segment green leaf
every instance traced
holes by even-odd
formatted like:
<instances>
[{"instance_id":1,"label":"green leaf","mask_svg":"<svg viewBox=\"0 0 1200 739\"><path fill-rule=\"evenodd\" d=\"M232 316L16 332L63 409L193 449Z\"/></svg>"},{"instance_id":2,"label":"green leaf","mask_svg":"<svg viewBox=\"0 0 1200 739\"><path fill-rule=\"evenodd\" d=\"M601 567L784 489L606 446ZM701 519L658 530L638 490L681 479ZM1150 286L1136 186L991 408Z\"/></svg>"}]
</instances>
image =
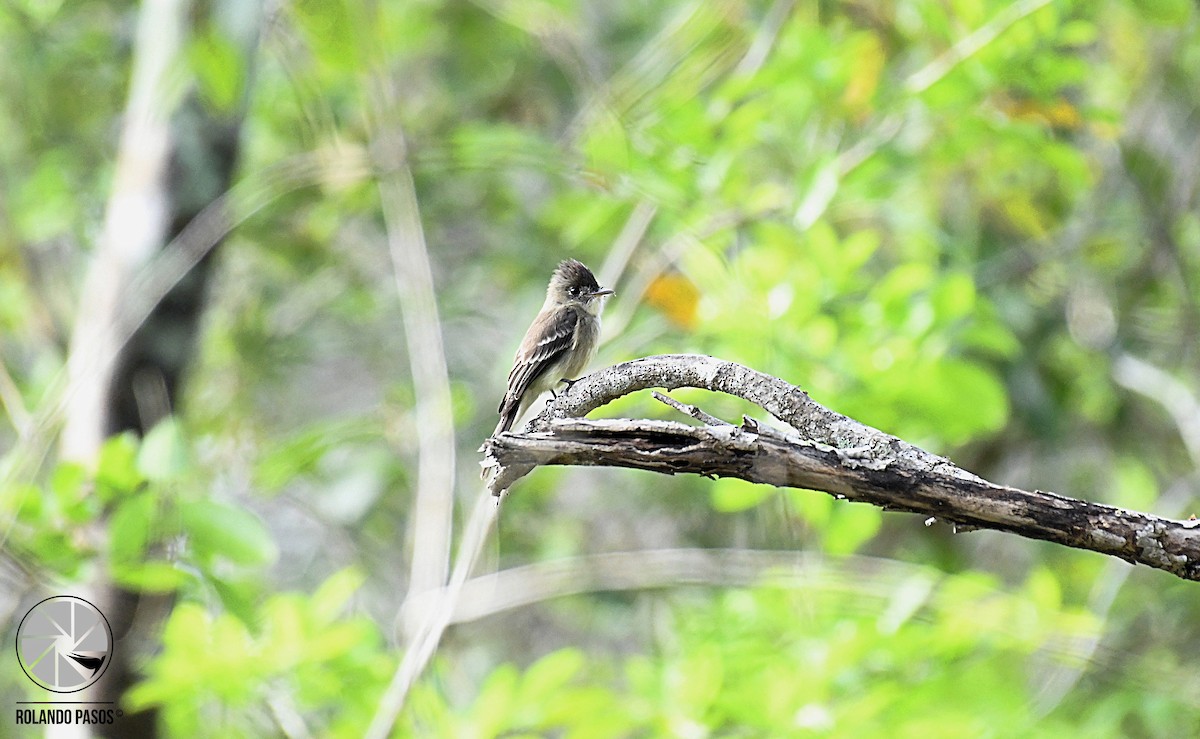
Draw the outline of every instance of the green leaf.
<instances>
[{"instance_id":1,"label":"green leaf","mask_svg":"<svg viewBox=\"0 0 1200 739\"><path fill-rule=\"evenodd\" d=\"M1188 0L1136 0L1130 4L1146 19L1152 22L1168 25L1182 25L1188 21L1192 13L1192 2Z\"/></svg>"},{"instance_id":2,"label":"green leaf","mask_svg":"<svg viewBox=\"0 0 1200 739\"><path fill-rule=\"evenodd\" d=\"M685 656L676 666L672 676L675 689L673 701L690 719L699 720L703 718L711 705L719 698L724 680L724 667L719 645L710 641L698 645L692 653Z\"/></svg>"},{"instance_id":3,"label":"green leaf","mask_svg":"<svg viewBox=\"0 0 1200 739\"><path fill-rule=\"evenodd\" d=\"M919 305L921 301L913 301L913 296L924 290L937 278L930 265L916 262L907 262L892 269L873 289L869 301L878 303L890 325L897 326L905 322L913 312L915 305Z\"/></svg>"},{"instance_id":4,"label":"green leaf","mask_svg":"<svg viewBox=\"0 0 1200 739\"><path fill-rule=\"evenodd\" d=\"M269 532L256 516L242 508L210 500L198 500L181 503L179 507L181 525L198 557L203 560L214 557L221 557L242 566L260 566L272 563L278 555L277 547Z\"/></svg>"},{"instance_id":5,"label":"green leaf","mask_svg":"<svg viewBox=\"0 0 1200 739\"><path fill-rule=\"evenodd\" d=\"M508 719L513 709L519 676L515 667L510 664L503 664L493 670L481 687L471 710L472 725L477 736L499 736L508 724Z\"/></svg>"},{"instance_id":6,"label":"green leaf","mask_svg":"<svg viewBox=\"0 0 1200 739\"><path fill-rule=\"evenodd\" d=\"M168 418L155 425L145 437L137 456L137 468L148 480L161 482L176 479L182 475L190 466L189 451L179 425L173 418Z\"/></svg>"},{"instance_id":7,"label":"green leaf","mask_svg":"<svg viewBox=\"0 0 1200 739\"><path fill-rule=\"evenodd\" d=\"M19 515L19 520L33 524L40 524L47 513L46 502L48 498L37 485L27 483L15 485L4 490L0 497L0 510L7 515Z\"/></svg>"},{"instance_id":8,"label":"green leaf","mask_svg":"<svg viewBox=\"0 0 1200 739\"><path fill-rule=\"evenodd\" d=\"M879 530L882 524L882 511L872 505L840 501L835 504L832 514L824 532L824 550L832 554L843 555L853 553L863 544L871 539Z\"/></svg>"},{"instance_id":9,"label":"green leaf","mask_svg":"<svg viewBox=\"0 0 1200 739\"><path fill-rule=\"evenodd\" d=\"M1080 19L1069 21L1063 24L1059 32L1059 43L1066 47L1085 47L1095 43L1098 35L1098 27L1093 21Z\"/></svg>"},{"instance_id":10,"label":"green leaf","mask_svg":"<svg viewBox=\"0 0 1200 739\"><path fill-rule=\"evenodd\" d=\"M829 495L824 492L797 488L786 488L786 494L791 505L799 517L816 528L823 528L828 522L833 514L833 510L837 502Z\"/></svg>"},{"instance_id":11,"label":"green leaf","mask_svg":"<svg viewBox=\"0 0 1200 739\"><path fill-rule=\"evenodd\" d=\"M772 496L776 491L772 486L752 483L736 478L723 478L713 481L710 490L710 501L714 510L725 513L731 513L745 510L755 507L764 500Z\"/></svg>"},{"instance_id":12,"label":"green leaf","mask_svg":"<svg viewBox=\"0 0 1200 739\"><path fill-rule=\"evenodd\" d=\"M87 470L80 464L68 461L57 465L51 475L49 487L54 496L54 501L59 512L73 518L72 512L78 508L84 493L84 486L88 476Z\"/></svg>"},{"instance_id":13,"label":"green leaf","mask_svg":"<svg viewBox=\"0 0 1200 739\"><path fill-rule=\"evenodd\" d=\"M193 39L188 52L188 57L201 94L211 107L220 112L233 112L243 96L246 74L241 52L235 44L214 29Z\"/></svg>"},{"instance_id":14,"label":"green leaf","mask_svg":"<svg viewBox=\"0 0 1200 739\"><path fill-rule=\"evenodd\" d=\"M1046 568L1039 566L1031 572L1025 584L1025 592L1034 605L1046 612L1056 612L1062 608L1062 587L1058 577Z\"/></svg>"},{"instance_id":15,"label":"green leaf","mask_svg":"<svg viewBox=\"0 0 1200 739\"><path fill-rule=\"evenodd\" d=\"M909 417L922 420L929 426L926 432L950 444L959 444L1002 427L1008 416L1008 400L1004 387L993 374L975 363L955 358L947 358L940 361L923 363L912 373L899 380L899 396L895 402L901 410L907 408Z\"/></svg>"},{"instance_id":16,"label":"green leaf","mask_svg":"<svg viewBox=\"0 0 1200 739\"><path fill-rule=\"evenodd\" d=\"M1135 458L1124 456L1117 461L1113 482L1113 503L1136 510L1150 510L1159 497L1159 487L1154 475L1145 463Z\"/></svg>"},{"instance_id":17,"label":"green leaf","mask_svg":"<svg viewBox=\"0 0 1200 739\"><path fill-rule=\"evenodd\" d=\"M518 702L522 704L530 703L535 704L548 701L585 667L585 659L581 651L571 648L565 648L550 653L538 660L526 670L520 685Z\"/></svg>"},{"instance_id":18,"label":"green leaf","mask_svg":"<svg viewBox=\"0 0 1200 739\"><path fill-rule=\"evenodd\" d=\"M195 576L172 563L155 561L141 563L127 564L114 564L112 571L114 580L119 584L141 592L164 593L176 591L189 582L195 580Z\"/></svg>"},{"instance_id":19,"label":"green leaf","mask_svg":"<svg viewBox=\"0 0 1200 739\"><path fill-rule=\"evenodd\" d=\"M150 542L158 531L158 517L155 497L149 492L142 492L120 502L109 518L108 541L110 556L113 561L129 563L140 560Z\"/></svg>"},{"instance_id":20,"label":"green leaf","mask_svg":"<svg viewBox=\"0 0 1200 739\"><path fill-rule=\"evenodd\" d=\"M222 605L228 612L247 623L256 623L259 617L258 609L261 605L261 598L263 591L263 584L256 579L245 577L238 577L234 574L223 572L218 576L211 572L205 572L206 582L216 593Z\"/></svg>"},{"instance_id":21,"label":"green leaf","mask_svg":"<svg viewBox=\"0 0 1200 739\"><path fill-rule=\"evenodd\" d=\"M72 192L74 185L71 180L72 167L62 158L68 154L63 151L54 150L36 158L37 165L12 184L11 211L13 220L21 239L33 243L48 241L70 230L77 212Z\"/></svg>"},{"instance_id":22,"label":"green leaf","mask_svg":"<svg viewBox=\"0 0 1200 739\"><path fill-rule=\"evenodd\" d=\"M588 168L591 174L599 179L604 186L613 187L620 175L629 169L632 152L626 129L621 120L613 115L598 110L596 117L588 131L582 147L587 158Z\"/></svg>"},{"instance_id":23,"label":"green leaf","mask_svg":"<svg viewBox=\"0 0 1200 739\"><path fill-rule=\"evenodd\" d=\"M361 420L339 420L334 422L314 424L302 429L264 453L254 468L254 479L256 486L267 492L276 492L299 476L313 473L322 459L329 450L359 438L366 438Z\"/></svg>"},{"instance_id":24,"label":"green leaf","mask_svg":"<svg viewBox=\"0 0 1200 739\"><path fill-rule=\"evenodd\" d=\"M943 274L931 291L931 301L938 319L942 321L950 321L967 315L973 310L976 300L975 285L970 275L959 273Z\"/></svg>"},{"instance_id":25,"label":"green leaf","mask_svg":"<svg viewBox=\"0 0 1200 739\"><path fill-rule=\"evenodd\" d=\"M962 345L1002 359L1011 358L1020 352L1021 346L1018 340L1011 330L997 321L987 320L976 322L961 332L959 339Z\"/></svg>"},{"instance_id":26,"label":"green leaf","mask_svg":"<svg viewBox=\"0 0 1200 739\"><path fill-rule=\"evenodd\" d=\"M290 7L297 27L305 34L307 44L326 76L337 78L333 71L341 72L356 69L361 62L360 55L354 52L361 41L355 37L354 28L345 5L321 0L299 0Z\"/></svg>"},{"instance_id":27,"label":"green leaf","mask_svg":"<svg viewBox=\"0 0 1200 739\"><path fill-rule=\"evenodd\" d=\"M362 571L357 568L349 567L336 572L325 580L312 595L312 608L315 619L321 623L332 623L346 607L346 605L362 585L366 578Z\"/></svg>"},{"instance_id":28,"label":"green leaf","mask_svg":"<svg viewBox=\"0 0 1200 739\"><path fill-rule=\"evenodd\" d=\"M138 458L139 450L137 441L133 433L123 433L109 438L102 444L98 457L96 472L96 492L102 501L109 502L134 492L145 480L138 466Z\"/></svg>"}]
</instances>

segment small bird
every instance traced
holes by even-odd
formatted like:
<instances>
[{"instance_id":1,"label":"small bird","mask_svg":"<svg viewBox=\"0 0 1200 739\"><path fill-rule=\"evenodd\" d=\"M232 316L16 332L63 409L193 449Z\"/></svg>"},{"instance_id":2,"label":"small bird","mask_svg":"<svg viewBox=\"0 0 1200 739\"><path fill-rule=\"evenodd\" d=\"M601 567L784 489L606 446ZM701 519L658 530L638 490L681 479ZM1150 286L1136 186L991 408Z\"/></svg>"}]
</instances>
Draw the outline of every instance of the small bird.
<instances>
[{"instance_id":1,"label":"small bird","mask_svg":"<svg viewBox=\"0 0 1200 739\"><path fill-rule=\"evenodd\" d=\"M549 282L544 304L526 333L515 356L514 365L508 377L507 390L498 409L500 420L493 435L508 431L538 397L561 381L571 384L595 354L601 325L600 314L606 297L613 294L613 290L601 288L592 272L582 263L572 258L559 263Z\"/></svg>"}]
</instances>

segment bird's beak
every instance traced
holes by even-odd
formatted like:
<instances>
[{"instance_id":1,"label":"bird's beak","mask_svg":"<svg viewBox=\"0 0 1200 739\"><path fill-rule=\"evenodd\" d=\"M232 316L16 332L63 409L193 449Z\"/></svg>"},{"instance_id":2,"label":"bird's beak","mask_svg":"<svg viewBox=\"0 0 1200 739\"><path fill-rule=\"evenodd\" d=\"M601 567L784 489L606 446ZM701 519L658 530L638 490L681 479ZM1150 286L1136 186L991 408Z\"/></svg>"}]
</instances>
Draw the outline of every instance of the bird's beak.
<instances>
[{"instance_id":1,"label":"bird's beak","mask_svg":"<svg viewBox=\"0 0 1200 739\"><path fill-rule=\"evenodd\" d=\"M603 296L616 294L612 289L603 288L596 291L592 292L588 294L588 298L591 299Z\"/></svg>"}]
</instances>

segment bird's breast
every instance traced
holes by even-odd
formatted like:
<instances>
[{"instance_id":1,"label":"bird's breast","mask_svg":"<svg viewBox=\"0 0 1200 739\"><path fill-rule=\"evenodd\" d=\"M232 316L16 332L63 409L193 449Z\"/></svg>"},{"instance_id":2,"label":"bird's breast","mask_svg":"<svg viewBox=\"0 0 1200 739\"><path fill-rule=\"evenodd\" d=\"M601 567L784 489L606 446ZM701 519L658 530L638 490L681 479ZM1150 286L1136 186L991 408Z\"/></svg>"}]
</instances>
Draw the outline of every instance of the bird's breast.
<instances>
[{"instance_id":1,"label":"bird's breast","mask_svg":"<svg viewBox=\"0 0 1200 739\"><path fill-rule=\"evenodd\" d=\"M600 319L586 311L580 311L573 350L567 364L564 368L564 374L569 379L577 379L594 356L597 347L600 330Z\"/></svg>"}]
</instances>

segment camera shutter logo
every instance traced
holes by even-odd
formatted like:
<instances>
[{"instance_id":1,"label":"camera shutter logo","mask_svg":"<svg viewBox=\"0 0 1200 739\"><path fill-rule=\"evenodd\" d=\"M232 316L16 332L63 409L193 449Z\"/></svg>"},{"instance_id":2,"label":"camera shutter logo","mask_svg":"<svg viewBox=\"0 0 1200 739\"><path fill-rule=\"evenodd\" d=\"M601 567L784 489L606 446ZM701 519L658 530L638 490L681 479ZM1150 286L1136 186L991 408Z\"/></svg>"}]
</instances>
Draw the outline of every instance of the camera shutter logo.
<instances>
[{"instance_id":1,"label":"camera shutter logo","mask_svg":"<svg viewBox=\"0 0 1200 739\"><path fill-rule=\"evenodd\" d=\"M45 689L59 693L69 693L81 690L96 682L108 667L112 644L112 632L106 618L94 605L84 599L72 596L54 596L40 602L31 608L18 627L16 641L17 655L22 668L31 680Z\"/></svg>"}]
</instances>

